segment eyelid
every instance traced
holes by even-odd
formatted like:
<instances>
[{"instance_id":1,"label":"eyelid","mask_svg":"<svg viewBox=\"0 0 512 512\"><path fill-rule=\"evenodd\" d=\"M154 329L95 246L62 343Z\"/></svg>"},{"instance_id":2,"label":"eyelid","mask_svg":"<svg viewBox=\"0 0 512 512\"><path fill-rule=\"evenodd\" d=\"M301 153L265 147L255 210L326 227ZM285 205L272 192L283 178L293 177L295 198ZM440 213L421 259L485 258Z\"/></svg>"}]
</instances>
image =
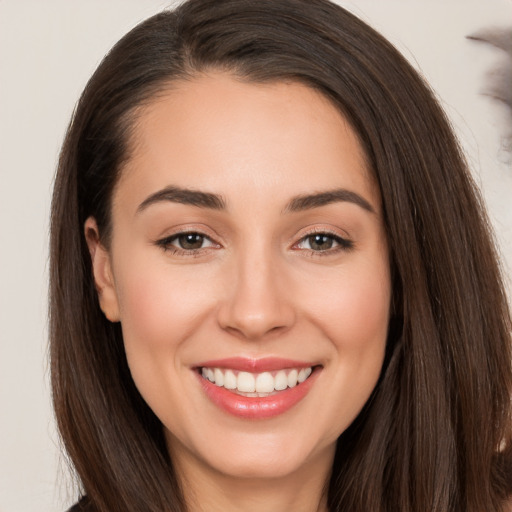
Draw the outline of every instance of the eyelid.
<instances>
[{"instance_id":1,"label":"eyelid","mask_svg":"<svg viewBox=\"0 0 512 512\"><path fill-rule=\"evenodd\" d=\"M323 226L315 226L302 229L297 236L296 240L292 245L292 249L313 253L317 256L322 256L331 255L340 251L348 251L354 249L354 242L348 234L346 233L342 235L338 230ZM336 247L322 251L316 251L312 249L301 249L297 247L300 243L302 243L309 237L315 235L325 235L331 237L338 244Z\"/></svg>"},{"instance_id":2,"label":"eyelid","mask_svg":"<svg viewBox=\"0 0 512 512\"><path fill-rule=\"evenodd\" d=\"M196 233L206 237L215 241L219 240L221 238L219 234L214 230L208 226L204 224L200 223L186 223L180 224L161 231L162 234L157 236L154 240L164 239L189 233Z\"/></svg>"},{"instance_id":3,"label":"eyelid","mask_svg":"<svg viewBox=\"0 0 512 512\"><path fill-rule=\"evenodd\" d=\"M178 255L198 255L212 249L222 248L222 244L217 241L219 237L211 233L212 230L208 229L204 226L190 225L181 225L183 226L176 227L167 234L159 237L153 241L154 244L164 250ZM196 249L184 249L171 244L175 239L187 234L196 234L201 236L210 241L212 245Z\"/></svg>"},{"instance_id":4,"label":"eyelid","mask_svg":"<svg viewBox=\"0 0 512 512\"><path fill-rule=\"evenodd\" d=\"M177 241L179 242L181 237L191 235L195 235L200 236L203 242L207 242L210 244L205 247L198 248L197 250L203 249L207 247L215 246L215 242L209 237L201 233L197 232L189 232L191 231L183 233L178 233L167 238L167 239L171 245L175 242ZM178 245L172 245L176 247L180 249L184 249Z\"/></svg>"}]
</instances>

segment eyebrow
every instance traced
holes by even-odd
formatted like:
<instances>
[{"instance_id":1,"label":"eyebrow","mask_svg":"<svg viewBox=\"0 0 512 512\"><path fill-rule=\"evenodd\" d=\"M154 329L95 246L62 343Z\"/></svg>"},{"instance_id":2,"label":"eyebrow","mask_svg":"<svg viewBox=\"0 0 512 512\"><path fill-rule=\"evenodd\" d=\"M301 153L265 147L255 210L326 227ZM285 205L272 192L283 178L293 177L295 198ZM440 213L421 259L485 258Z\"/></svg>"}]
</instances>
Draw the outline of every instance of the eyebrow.
<instances>
[{"instance_id":1,"label":"eyebrow","mask_svg":"<svg viewBox=\"0 0 512 512\"><path fill-rule=\"evenodd\" d=\"M137 214L156 203L165 202L171 202L195 206L202 208L217 210L222 210L226 209L226 204L223 198L216 194L190 189L186 189L173 186L169 186L154 193L147 197L138 207Z\"/></svg>"},{"instance_id":2,"label":"eyebrow","mask_svg":"<svg viewBox=\"0 0 512 512\"><path fill-rule=\"evenodd\" d=\"M372 205L364 198L360 195L352 191L341 188L322 192L297 196L290 201L285 208L284 212L297 212L317 208L338 202L349 202L357 205L370 213L376 213Z\"/></svg>"},{"instance_id":3,"label":"eyebrow","mask_svg":"<svg viewBox=\"0 0 512 512\"><path fill-rule=\"evenodd\" d=\"M205 208L215 210L226 210L226 202L223 197L217 194L172 186L168 186L148 196L138 207L137 214L146 209L151 205L162 202L171 202L195 206L201 208ZM352 191L341 188L312 194L300 195L291 199L282 212L287 213L299 212L324 206L338 202L349 202L355 204L369 212L375 213L375 210L369 202L360 195Z\"/></svg>"}]
</instances>

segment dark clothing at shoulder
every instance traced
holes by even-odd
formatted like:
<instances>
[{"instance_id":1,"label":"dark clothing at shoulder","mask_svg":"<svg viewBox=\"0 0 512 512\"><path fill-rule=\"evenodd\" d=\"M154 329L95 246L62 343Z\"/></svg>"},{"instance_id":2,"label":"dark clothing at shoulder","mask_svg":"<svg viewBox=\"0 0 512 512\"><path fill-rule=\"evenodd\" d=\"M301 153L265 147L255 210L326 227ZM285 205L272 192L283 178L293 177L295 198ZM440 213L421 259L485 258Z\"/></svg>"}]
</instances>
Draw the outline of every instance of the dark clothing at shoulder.
<instances>
[{"instance_id":1,"label":"dark clothing at shoulder","mask_svg":"<svg viewBox=\"0 0 512 512\"><path fill-rule=\"evenodd\" d=\"M72 506L67 512L86 512L90 510L89 503L89 501L86 496L85 496L81 498L79 502Z\"/></svg>"}]
</instances>

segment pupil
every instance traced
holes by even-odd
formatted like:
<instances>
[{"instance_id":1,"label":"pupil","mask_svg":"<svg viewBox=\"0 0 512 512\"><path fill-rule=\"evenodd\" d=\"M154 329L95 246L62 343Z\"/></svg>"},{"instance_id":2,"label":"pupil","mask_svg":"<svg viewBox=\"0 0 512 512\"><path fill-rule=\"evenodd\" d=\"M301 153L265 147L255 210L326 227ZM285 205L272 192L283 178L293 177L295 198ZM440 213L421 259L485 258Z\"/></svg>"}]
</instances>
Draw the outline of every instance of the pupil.
<instances>
[{"instance_id":1,"label":"pupil","mask_svg":"<svg viewBox=\"0 0 512 512\"><path fill-rule=\"evenodd\" d=\"M327 250L332 248L333 242L332 237L325 235L312 235L309 240L310 246L313 250Z\"/></svg>"},{"instance_id":2,"label":"pupil","mask_svg":"<svg viewBox=\"0 0 512 512\"><path fill-rule=\"evenodd\" d=\"M189 234L179 235L179 243L182 248L188 250L201 248L202 246L204 237L202 235L194 233L187 233Z\"/></svg>"}]
</instances>

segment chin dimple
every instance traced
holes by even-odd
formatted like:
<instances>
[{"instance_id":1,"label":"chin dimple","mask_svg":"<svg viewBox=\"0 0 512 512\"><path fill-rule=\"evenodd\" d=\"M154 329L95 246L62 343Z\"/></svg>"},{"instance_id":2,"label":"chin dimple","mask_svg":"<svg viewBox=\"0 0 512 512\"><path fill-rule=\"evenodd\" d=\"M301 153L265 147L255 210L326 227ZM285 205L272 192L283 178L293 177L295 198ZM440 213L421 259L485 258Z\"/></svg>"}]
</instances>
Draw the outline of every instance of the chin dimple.
<instances>
[{"instance_id":1,"label":"chin dimple","mask_svg":"<svg viewBox=\"0 0 512 512\"><path fill-rule=\"evenodd\" d=\"M268 396L277 392L292 388L305 381L312 373L313 367L284 369L274 372L253 373L228 369L203 367L201 370L202 377L219 386L244 396L260 397L264 396Z\"/></svg>"}]
</instances>

